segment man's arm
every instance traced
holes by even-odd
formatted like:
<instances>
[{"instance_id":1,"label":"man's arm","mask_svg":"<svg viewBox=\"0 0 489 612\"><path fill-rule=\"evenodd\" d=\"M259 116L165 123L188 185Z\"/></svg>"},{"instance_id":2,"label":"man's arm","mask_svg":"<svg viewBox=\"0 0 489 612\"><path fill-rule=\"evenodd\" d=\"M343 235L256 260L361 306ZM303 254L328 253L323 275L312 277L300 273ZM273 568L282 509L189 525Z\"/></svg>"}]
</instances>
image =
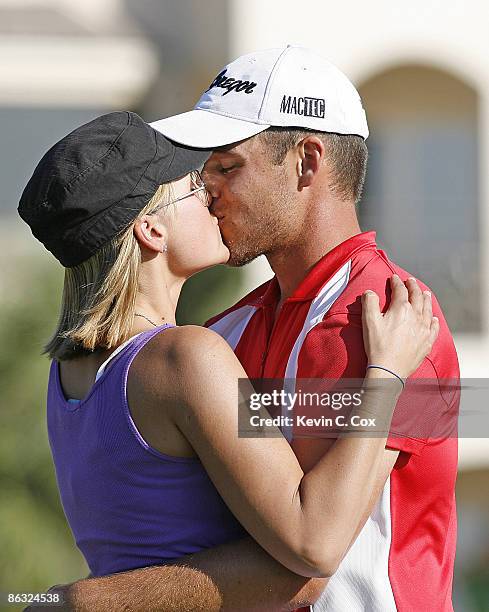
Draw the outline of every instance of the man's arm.
<instances>
[{"instance_id":1,"label":"man's arm","mask_svg":"<svg viewBox=\"0 0 489 612\"><path fill-rule=\"evenodd\" d=\"M78 612L102 612L123 610L127 612L151 611L172 612L212 612L217 611L240 612L270 612L287 611L315 603L327 583L327 579L307 578L292 573L273 559L251 537L242 540L204 551L181 559L171 565L149 567L99 578L92 578L79 581L64 588L63 595L67 604L65 609Z\"/></svg>"}]
</instances>

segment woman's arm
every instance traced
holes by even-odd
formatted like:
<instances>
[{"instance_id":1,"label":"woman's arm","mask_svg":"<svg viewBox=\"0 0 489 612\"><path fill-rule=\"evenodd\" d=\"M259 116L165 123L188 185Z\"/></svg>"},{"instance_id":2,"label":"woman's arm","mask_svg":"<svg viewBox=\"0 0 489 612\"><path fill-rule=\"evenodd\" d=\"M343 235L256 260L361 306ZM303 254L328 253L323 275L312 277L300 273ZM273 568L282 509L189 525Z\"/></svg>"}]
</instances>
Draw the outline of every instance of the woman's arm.
<instances>
[{"instance_id":1,"label":"woman's arm","mask_svg":"<svg viewBox=\"0 0 489 612\"><path fill-rule=\"evenodd\" d=\"M307 475L303 473L288 443L283 437L262 439L238 438L238 398L237 379L245 377L245 373L229 347L218 335L201 328L181 328L174 334L171 347L166 350L164 369L172 372L171 385L165 384L164 397L155 396L156 402L171 398L175 423L194 448L219 492L233 513L260 545L281 563L292 571L305 576L331 576L351 542L376 486L378 469L382 460L390 418L401 390L401 384L394 377L379 390L372 387L373 382L388 375L380 370L369 370L365 379L365 395L357 414L381 417L386 425L386 436L374 438L342 436ZM432 319L430 300L411 287L409 299L404 284L397 278L392 281L393 296L390 308L384 316L380 312L376 295L370 292L364 296L364 338L370 362L381 364L405 377L413 371L429 351L437 333L437 321Z\"/></svg>"}]
</instances>

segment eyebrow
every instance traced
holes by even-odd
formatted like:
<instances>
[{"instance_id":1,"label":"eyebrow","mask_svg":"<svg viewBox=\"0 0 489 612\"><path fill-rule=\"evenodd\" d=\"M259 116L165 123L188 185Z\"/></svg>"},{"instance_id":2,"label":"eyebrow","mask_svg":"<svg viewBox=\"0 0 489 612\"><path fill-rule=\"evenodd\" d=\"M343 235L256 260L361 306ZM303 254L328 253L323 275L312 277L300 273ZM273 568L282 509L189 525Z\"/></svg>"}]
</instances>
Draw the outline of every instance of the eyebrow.
<instances>
[{"instance_id":1,"label":"eyebrow","mask_svg":"<svg viewBox=\"0 0 489 612\"><path fill-rule=\"evenodd\" d=\"M224 145L220 147L215 148L213 151L216 153L230 153L235 154L232 150L232 149L235 145L233 142L232 144L226 145Z\"/></svg>"},{"instance_id":2,"label":"eyebrow","mask_svg":"<svg viewBox=\"0 0 489 612\"><path fill-rule=\"evenodd\" d=\"M216 152L228 152L237 145L242 143L249 139L242 139L244 140L237 141L229 144L214 148L215 153Z\"/></svg>"},{"instance_id":3,"label":"eyebrow","mask_svg":"<svg viewBox=\"0 0 489 612\"><path fill-rule=\"evenodd\" d=\"M224 157L228 157L233 159L233 161L243 162L245 158L239 153L232 150L223 148L219 148L214 150L214 153L222 155ZM215 161L219 161L219 158L215 160Z\"/></svg>"}]
</instances>

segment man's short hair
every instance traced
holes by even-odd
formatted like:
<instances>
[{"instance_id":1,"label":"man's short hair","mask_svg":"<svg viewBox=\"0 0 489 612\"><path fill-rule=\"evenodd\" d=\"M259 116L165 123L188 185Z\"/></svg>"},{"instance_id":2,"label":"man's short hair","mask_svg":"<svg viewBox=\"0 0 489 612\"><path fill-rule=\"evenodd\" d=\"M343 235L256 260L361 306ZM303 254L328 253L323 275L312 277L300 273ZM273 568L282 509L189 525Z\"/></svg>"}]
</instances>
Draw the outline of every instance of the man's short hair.
<instances>
[{"instance_id":1,"label":"man's short hair","mask_svg":"<svg viewBox=\"0 0 489 612\"><path fill-rule=\"evenodd\" d=\"M367 147L363 138L355 135L346 135L333 133L317 132L300 128L278 127L271 127L260 133L261 139L270 150L273 164L278 165L283 164L288 151L304 138L313 135L321 139L325 146L327 161L331 164L333 171L333 180L329 187L341 200L358 202L361 196L366 174L368 155Z\"/></svg>"}]
</instances>

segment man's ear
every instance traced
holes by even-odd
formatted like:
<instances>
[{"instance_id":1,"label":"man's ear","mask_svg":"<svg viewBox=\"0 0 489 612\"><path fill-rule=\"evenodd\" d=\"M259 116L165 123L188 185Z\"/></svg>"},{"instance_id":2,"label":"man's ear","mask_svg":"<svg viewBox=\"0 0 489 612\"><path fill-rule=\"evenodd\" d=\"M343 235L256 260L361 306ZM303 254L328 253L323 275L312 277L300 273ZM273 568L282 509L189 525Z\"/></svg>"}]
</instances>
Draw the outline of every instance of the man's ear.
<instances>
[{"instance_id":1,"label":"man's ear","mask_svg":"<svg viewBox=\"0 0 489 612\"><path fill-rule=\"evenodd\" d=\"M297 144L299 157L297 165L298 179L298 187L299 191L311 185L315 179L318 173L325 154L325 146L321 139L315 136L310 135Z\"/></svg>"},{"instance_id":2,"label":"man's ear","mask_svg":"<svg viewBox=\"0 0 489 612\"><path fill-rule=\"evenodd\" d=\"M146 249L153 252L165 252L167 249L167 232L166 228L157 215L145 215L135 221L133 231L135 236L142 249Z\"/></svg>"}]
</instances>

